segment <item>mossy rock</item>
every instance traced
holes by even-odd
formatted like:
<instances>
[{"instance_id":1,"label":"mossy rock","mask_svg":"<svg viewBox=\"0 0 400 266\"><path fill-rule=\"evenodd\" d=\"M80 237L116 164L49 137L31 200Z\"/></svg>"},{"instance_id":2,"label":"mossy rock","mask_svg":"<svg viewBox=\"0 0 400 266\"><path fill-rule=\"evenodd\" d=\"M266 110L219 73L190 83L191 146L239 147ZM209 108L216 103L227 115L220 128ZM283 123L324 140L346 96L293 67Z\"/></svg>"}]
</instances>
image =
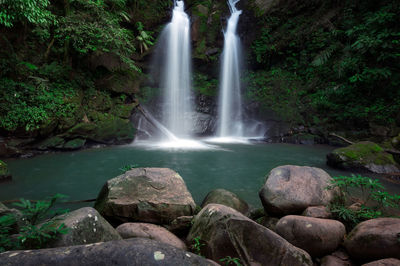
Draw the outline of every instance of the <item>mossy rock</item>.
<instances>
[{"instance_id":1,"label":"mossy rock","mask_svg":"<svg viewBox=\"0 0 400 266\"><path fill-rule=\"evenodd\" d=\"M112 105L112 100L109 94L105 92L100 91L96 91L96 93L88 96L87 101L87 105L89 108L89 109L101 111L107 111L111 109Z\"/></svg>"},{"instance_id":2,"label":"mossy rock","mask_svg":"<svg viewBox=\"0 0 400 266\"><path fill-rule=\"evenodd\" d=\"M395 149L400 150L400 133L398 136L393 138L391 142L392 145Z\"/></svg>"},{"instance_id":3,"label":"mossy rock","mask_svg":"<svg viewBox=\"0 0 400 266\"><path fill-rule=\"evenodd\" d=\"M73 139L77 138L84 139L88 139L96 142L109 144L116 143L127 143L131 142L134 138L135 130L132 124L129 120L116 117L112 115L103 115L99 120L94 123L80 123L68 131L64 136Z\"/></svg>"},{"instance_id":4,"label":"mossy rock","mask_svg":"<svg viewBox=\"0 0 400 266\"><path fill-rule=\"evenodd\" d=\"M86 140L81 138L79 138L71 140L64 144L63 148L69 150L76 150L81 148L85 146Z\"/></svg>"},{"instance_id":5,"label":"mossy rock","mask_svg":"<svg viewBox=\"0 0 400 266\"><path fill-rule=\"evenodd\" d=\"M399 172L399 166L394 159L392 155L384 151L384 149L375 143L367 141L356 143L347 147L336 149L327 155L327 164L333 167L344 169L358 169L376 173L388 173Z\"/></svg>"},{"instance_id":6,"label":"mossy rock","mask_svg":"<svg viewBox=\"0 0 400 266\"><path fill-rule=\"evenodd\" d=\"M114 106L111 112L114 115L118 117L126 119L130 118L132 111L137 105L136 103L131 103L133 104L119 104Z\"/></svg>"},{"instance_id":7,"label":"mossy rock","mask_svg":"<svg viewBox=\"0 0 400 266\"><path fill-rule=\"evenodd\" d=\"M6 163L0 160L0 182L4 181L8 181L11 180L12 177L9 171L8 167Z\"/></svg>"},{"instance_id":8,"label":"mossy rock","mask_svg":"<svg viewBox=\"0 0 400 266\"><path fill-rule=\"evenodd\" d=\"M54 136L54 137L49 138L41 142L37 145L37 149L42 150L46 150L54 148L62 148L65 142L64 138L58 136Z\"/></svg>"}]
</instances>

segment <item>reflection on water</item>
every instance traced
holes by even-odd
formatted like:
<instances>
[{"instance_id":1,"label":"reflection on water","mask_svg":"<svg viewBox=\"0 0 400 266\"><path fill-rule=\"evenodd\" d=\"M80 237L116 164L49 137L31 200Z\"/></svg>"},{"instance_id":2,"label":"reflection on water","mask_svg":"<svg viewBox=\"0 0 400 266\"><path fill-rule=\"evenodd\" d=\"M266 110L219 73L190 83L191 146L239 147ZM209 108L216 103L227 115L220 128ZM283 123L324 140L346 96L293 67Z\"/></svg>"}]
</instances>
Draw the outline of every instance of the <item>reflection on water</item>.
<instances>
[{"instance_id":1,"label":"reflection on water","mask_svg":"<svg viewBox=\"0 0 400 266\"><path fill-rule=\"evenodd\" d=\"M196 202L200 204L207 193L213 189L224 188L237 194L255 207L261 206L257 193L263 184L266 174L274 167L288 164L314 166L322 168L332 175L349 175L349 172L338 171L327 167L325 163L325 155L334 148L325 146L313 146L282 144L256 144L252 145L234 144L217 144L223 149L197 150L160 150L148 149L138 146L110 147L71 152L43 155L28 159L7 160L9 167L13 175L13 182L0 184L0 200L18 199L22 197L30 199L40 199L56 193L61 193L69 196L71 200L81 200L95 198L106 180L121 174L120 168L126 165L136 164L140 167L168 167L178 172L185 181ZM399 191L400 186L381 180L391 193Z\"/></svg>"}]
</instances>

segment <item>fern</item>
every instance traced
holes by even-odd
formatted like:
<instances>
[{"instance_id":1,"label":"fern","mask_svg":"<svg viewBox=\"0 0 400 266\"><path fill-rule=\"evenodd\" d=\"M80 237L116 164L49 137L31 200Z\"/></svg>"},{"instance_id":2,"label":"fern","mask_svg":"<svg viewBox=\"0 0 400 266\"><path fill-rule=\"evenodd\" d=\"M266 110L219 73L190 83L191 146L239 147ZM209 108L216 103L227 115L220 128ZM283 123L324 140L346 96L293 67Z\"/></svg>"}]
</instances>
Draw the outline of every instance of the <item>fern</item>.
<instances>
[{"instance_id":1,"label":"fern","mask_svg":"<svg viewBox=\"0 0 400 266\"><path fill-rule=\"evenodd\" d=\"M335 51L339 48L339 45L336 43L331 45L317 55L313 60L311 64L313 66L321 66L325 64L331 57Z\"/></svg>"}]
</instances>

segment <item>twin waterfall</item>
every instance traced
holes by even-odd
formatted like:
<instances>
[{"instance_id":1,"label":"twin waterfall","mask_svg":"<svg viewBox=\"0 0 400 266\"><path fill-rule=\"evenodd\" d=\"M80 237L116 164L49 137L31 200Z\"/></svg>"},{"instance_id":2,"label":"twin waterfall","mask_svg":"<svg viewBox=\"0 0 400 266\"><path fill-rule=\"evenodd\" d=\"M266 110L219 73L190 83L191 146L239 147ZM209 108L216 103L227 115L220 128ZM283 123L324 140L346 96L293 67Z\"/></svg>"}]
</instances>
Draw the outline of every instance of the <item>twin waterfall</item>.
<instances>
[{"instance_id":1,"label":"twin waterfall","mask_svg":"<svg viewBox=\"0 0 400 266\"><path fill-rule=\"evenodd\" d=\"M226 32L224 34L225 39L222 57L222 61L220 75L220 83L219 112L219 119L217 135L221 138L232 137L243 137L242 114L240 76L240 40L236 33L239 17L242 12L237 10L235 6L239 0L229 0L229 4L231 15L228 21Z\"/></svg>"},{"instance_id":2,"label":"twin waterfall","mask_svg":"<svg viewBox=\"0 0 400 266\"><path fill-rule=\"evenodd\" d=\"M165 55L161 65L157 65L161 69L159 73L160 78L159 85L163 92L162 103L159 109L162 113L160 123L143 108L141 110L145 119L162 133L162 143L169 143L167 147L190 148L204 146L211 146L193 140L193 129L195 125L194 106L195 106L191 83L192 73L191 59L190 20L184 9L184 1L174 1L172 20L165 28L162 33L157 51ZM231 139L243 137L240 74L240 40L236 33L239 17L242 11L236 9L236 5L240 0L229 0L228 2L231 13L224 36L225 40L221 59L220 80L220 90L218 112L215 131L217 137L211 141L225 141ZM150 136L147 131L143 130L146 134ZM143 123L140 119L139 126Z\"/></svg>"}]
</instances>

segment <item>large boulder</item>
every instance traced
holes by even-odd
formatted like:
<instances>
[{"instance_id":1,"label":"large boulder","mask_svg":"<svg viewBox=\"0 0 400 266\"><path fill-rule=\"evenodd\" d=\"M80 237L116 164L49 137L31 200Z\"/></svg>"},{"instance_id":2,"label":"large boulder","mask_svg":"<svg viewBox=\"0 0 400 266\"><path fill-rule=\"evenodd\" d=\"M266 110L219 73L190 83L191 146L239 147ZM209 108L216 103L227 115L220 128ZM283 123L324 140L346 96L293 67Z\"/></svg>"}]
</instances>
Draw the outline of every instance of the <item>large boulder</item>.
<instances>
[{"instance_id":1,"label":"large boulder","mask_svg":"<svg viewBox=\"0 0 400 266\"><path fill-rule=\"evenodd\" d=\"M223 205L215 204L208 204L194 219L194 223L187 238L188 243L193 243L194 239L199 240L203 245L200 253L213 260L218 261L228 256L240 258L242 265L312 265L311 257L304 251L292 245L284 239L275 233L251 220L232 208Z\"/></svg>"},{"instance_id":2,"label":"large boulder","mask_svg":"<svg viewBox=\"0 0 400 266\"><path fill-rule=\"evenodd\" d=\"M171 222L171 223L167 225L163 225L166 229L179 237L184 237L188 234L192 224L193 216L180 216L182 217L178 217Z\"/></svg>"},{"instance_id":3,"label":"large boulder","mask_svg":"<svg viewBox=\"0 0 400 266\"><path fill-rule=\"evenodd\" d=\"M356 143L347 147L336 149L327 155L327 164L333 167L344 169L349 169L364 170L375 173L390 173L399 172L400 168L394 159L392 155L386 152L378 145L372 142L366 141Z\"/></svg>"},{"instance_id":4,"label":"large boulder","mask_svg":"<svg viewBox=\"0 0 400 266\"><path fill-rule=\"evenodd\" d=\"M328 219L332 217L332 215L330 211L324 206L310 206L301 214L304 216L318 218Z\"/></svg>"},{"instance_id":5,"label":"large boulder","mask_svg":"<svg viewBox=\"0 0 400 266\"><path fill-rule=\"evenodd\" d=\"M165 265L198 265L196 266L216 265L214 263L194 254L157 241L141 238L133 238L131 239L114 241L85 245L73 246L47 249L5 252L0 254L0 264L10 266L16 265L33 266L39 265L44 266L51 266L55 265L59 266L82 265L88 266L109 265L123 265L142 266Z\"/></svg>"},{"instance_id":6,"label":"large boulder","mask_svg":"<svg viewBox=\"0 0 400 266\"><path fill-rule=\"evenodd\" d=\"M53 218L57 226L63 223L68 228L68 232L66 234L62 234L55 240L50 242L49 247L57 247L78 245L109 241L122 239L116 230L94 209L90 207L85 207L57 217Z\"/></svg>"},{"instance_id":7,"label":"large boulder","mask_svg":"<svg viewBox=\"0 0 400 266\"><path fill-rule=\"evenodd\" d=\"M399 239L400 235L400 218L379 218L377 219L372 219L358 224L351 232L346 239L344 244L350 256L362 261L369 261L387 258L395 258L400 259L400 243Z\"/></svg>"},{"instance_id":8,"label":"large boulder","mask_svg":"<svg viewBox=\"0 0 400 266\"><path fill-rule=\"evenodd\" d=\"M333 220L301 216L289 215L280 219L276 226L276 232L292 244L308 252L313 257L320 257L331 253L336 250L339 245L342 241L346 232L345 227L341 222Z\"/></svg>"},{"instance_id":9,"label":"large boulder","mask_svg":"<svg viewBox=\"0 0 400 266\"><path fill-rule=\"evenodd\" d=\"M8 169L8 167L6 163L0 160L0 182L9 181L13 178L12 177Z\"/></svg>"},{"instance_id":10,"label":"large boulder","mask_svg":"<svg viewBox=\"0 0 400 266\"><path fill-rule=\"evenodd\" d=\"M215 189L207 194L206 198L202 201L201 207L205 207L206 205L211 204L211 203L224 205L232 208L240 212L245 215L247 214L249 210L249 206L248 205L245 201L241 199L235 194L227 190L223 189Z\"/></svg>"},{"instance_id":11,"label":"large boulder","mask_svg":"<svg viewBox=\"0 0 400 266\"><path fill-rule=\"evenodd\" d=\"M398 266L400 265L400 261L399 259L391 258L387 258L389 259L384 259L376 261L371 262L366 264L361 265L363 266Z\"/></svg>"},{"instance_id":12,"label":"large boulder","mask_svg":"<svg viewBox=\"0 0 400 266\"><path fill-rule=\"evenodd\" d=\"M181 249L185 250L187 249L185 243L176 236L163 227L157 225L145 223L126 223L119 225L116 229L117 231L123 239L138 237L152 239L164 243L168 244Z\"/></svg>"},{"instance_id":13,"label":"large boulder","mask_svg":"<svg viewBox=\"0 0 400 266\"><path fill-rule=\"evenodd\" d=\"M117 222L145 222L159 224L168 224L177 217L193 215L196 205L181 176L173 170L166 168L136 168L106 182L101 191L95 203L95 208L105 217Z\"/></svg>"},{"instance_id":14,"label":"large boulder","mask_svg":"<svg viewBox=\"0 0 400 266\"><path fill-rule=\"evenodd\" d=\"M266 212L280 215L285 214L293 214L303 212L307 207L312 206L327 205L333 198L335 194L335 191L326 189L331 183L332 177L323 170L318 168L303 166L286 165L275 168L271 170L264 185L259 193L260 198Z\"/></svg>"}]
</instances>

